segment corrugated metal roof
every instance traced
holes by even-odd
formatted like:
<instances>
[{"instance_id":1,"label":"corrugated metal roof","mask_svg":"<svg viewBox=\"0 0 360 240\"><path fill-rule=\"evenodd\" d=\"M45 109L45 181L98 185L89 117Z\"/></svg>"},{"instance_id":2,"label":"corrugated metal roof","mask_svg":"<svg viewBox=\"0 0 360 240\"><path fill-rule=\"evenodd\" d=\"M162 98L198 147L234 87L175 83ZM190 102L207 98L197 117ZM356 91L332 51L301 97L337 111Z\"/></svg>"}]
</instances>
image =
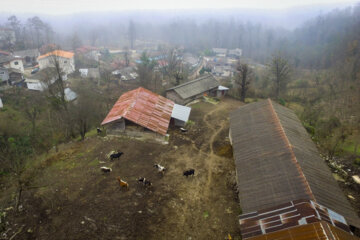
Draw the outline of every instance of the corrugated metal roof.
<instances>
[{"instance_id":1,"label":"corrugated metal roof","mask_svg":"<svg viewBox=\"0 0 360 240\"><path fill-rule=\"evenodd\" d=\"M309 200L296 200L278 206L255 212L241 215L239 220L242 237L243 239L247 239L256 236L278 231L292 227L308 224L310 223L324 221L341 229L349 233L351 232L347 223L343 216L321 205Z\"/></svg>"},{"instance_id":2,"label":"corrugated metal roof","mask_svg":"<svg viewBox=\"0 0 360 240\"><path fill-rule=\"evenodd\" d=\"M247 213L271 207L297 199L306 199L313 200L343 215L349 224L360 228L360 221L339 187L325 163L320 157L315 145L311 140L306 131L293 111L269 100L265 100L260 102L248 104L233 112L230 117L230 127L237 173L240 202L243 212Z\"/></svg>"},{"instance_id":3,"label":"corrugated metal roof","mask_svg":"<svg viewBox=\"0 0 360 240\"><path fill-rule=\"evenodd\" d=\"M316 222L314 223L308 224L294 227L276 232L250 238L247 240L359 240L359 238L350 234L350 233L341 230L331 225L326 222Z\"/></svg>"},{"instance_id":4,"label":"corrugated metal roof","mask_svg":"<svg viewBox=\"0 0 360 240\"><path fill-rule=\"evenodd\" d=\"M110 111L105 119L103 120L102 125L109 123L122 118L122 117L133 122L160 134L165 135L167 132L170 121L172 111L174 104L174 102L150 91L141 87L137 88L137 89L124 93L118 100Z\"/></svg>"},{"instance_id":5,"label":"corrugated metal roof","mask_svg":"<svg viewBox=\"0 0 360 240\"><path fill-rule=\"evenodd\" d=\"M228 90L230 89L224 86L219 85L221 86L218 87L218 90Z\"/></svg>"},{"instance_id":6,"label":"corrugated metal roof","mask_svg":"<svg viewBox=\"0 0 360 240\"><path fill-rule=\"evenodd\" d=\"M197 95L212 89L216 88L220 85L218 81L214 78L214 76L210 74L206 74L206 75L196 79L177 86L169 89L167 91L173 90L178 94L184 99Z\"/></svg>"},{"instance_id":7,"label":"corrugated metal roof","mask_svg":"<svg viewBox=\"0 0 360 240\"><path fill-rule=\"evenodd\" d=\"M191 110L191 108L189 107L184 106L176 104L174 104L171 117L182 121L185 122L187 122L188 121Z\"/></svg>"}]
</instances>

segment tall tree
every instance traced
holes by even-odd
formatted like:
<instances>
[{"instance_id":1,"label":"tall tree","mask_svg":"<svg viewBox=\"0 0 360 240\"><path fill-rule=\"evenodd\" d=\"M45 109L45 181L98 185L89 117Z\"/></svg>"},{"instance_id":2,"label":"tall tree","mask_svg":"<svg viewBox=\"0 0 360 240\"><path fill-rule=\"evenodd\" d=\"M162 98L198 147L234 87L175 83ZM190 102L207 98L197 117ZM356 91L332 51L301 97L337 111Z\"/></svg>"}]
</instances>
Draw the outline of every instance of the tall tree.
<instances>
[{"instance_id":1,"label":"tall tree","mask_svg":"<svg viewBox=\"0 0 360 240\"><path fill-rule=\"evenodd\" d=\"M249 68L248 64L244 63L240 63L240 61L238 61L237 66L236 68L238 72L238 76L236 78L236 82L238 83L239 87L239 91L242 103L243 102L245 102L246 94L249 87L250 82L251 82L253 74L252 70Z\"/></svg>"},{"instance_id":2,"label":"tall tree","mask_svg":"<svg viewBox=\"0 0 360 240\"><path fill-rule=\"evenodd\" d=\"M133 49L134 49L134 46L136 38L136 31L134 22L131 20L130 19L128 30L129 39L130 43L130 48Z\"/></svg>"},{"instance_id":3,"label":"tall tree","mask_svg":"<svg viewBox=\"0 0 360 240\"><path fill-rule=\"evenodd\" d=\"M269 63L270 71L271 75L272 73L272 78L274 82L275 94L275 95L278 100L280 96L286 89L286 88L290 75L291 71L290 66L288 62L280 53L276 53L272 58L270 64Z\"/></svg>"}]
</instances>

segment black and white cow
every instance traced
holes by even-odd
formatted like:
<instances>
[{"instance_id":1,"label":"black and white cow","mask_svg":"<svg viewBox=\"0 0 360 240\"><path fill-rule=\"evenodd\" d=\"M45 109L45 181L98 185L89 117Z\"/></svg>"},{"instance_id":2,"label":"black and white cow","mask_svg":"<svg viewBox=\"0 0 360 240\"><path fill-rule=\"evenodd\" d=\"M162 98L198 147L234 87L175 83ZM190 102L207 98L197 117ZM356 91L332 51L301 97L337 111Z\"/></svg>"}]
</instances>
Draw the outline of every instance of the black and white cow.
<instances>
[{"instance_id":1,"label":"black and white cow","mask_svg":"<svg viewBox=\"0 0 360 240\"><path fill-rule=\"evenodd\" d=\"M159 173L164 174L166 170L166 168L165 167L160 165L161 164L155 164L154 167L157 168Z\"/></svg>"},{"instance_id":2,"label":"black and white cow","mask_svg":"<svg viewBox=\"0 0 360 240\"><path fill-rule=\"evenodd\" d=\"M107 173L111 172L112 170L112 169L104 166L100 168L102 172Z\"/></svg>"},{"instance_id":3,"label":"black and white cow","mask_svg":"<svg viewBox=\"0 0 360 240\"><path fill-rule=\"evenodd\" d=\"M118 153L114 153L110 155L110 159L112 160L115 159L119 159L121 155L125 154L122 152L116 152Z\"/></svg>"},{"instance_id":4,"label":"black and white cow","mask_svg":"<svg viewBox=\"0 0 360 240\"><path fill-rule=\"evenodd\" d=\"M148 180L147 180L143 177L139 177L138 180L138 182L142 183L144 186L152 186L152 183Z\"/></svg>"}]
</instances>

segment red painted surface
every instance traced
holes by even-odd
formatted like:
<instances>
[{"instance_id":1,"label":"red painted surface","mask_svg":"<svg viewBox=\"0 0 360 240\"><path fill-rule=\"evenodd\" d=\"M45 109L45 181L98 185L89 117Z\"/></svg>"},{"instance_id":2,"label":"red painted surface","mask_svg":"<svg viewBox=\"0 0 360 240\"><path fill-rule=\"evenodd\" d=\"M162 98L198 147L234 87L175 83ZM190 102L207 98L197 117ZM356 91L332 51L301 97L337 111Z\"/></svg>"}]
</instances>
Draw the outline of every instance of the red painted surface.
<instances>
[{"instance_id":1,"label":"red painted surface","mask_svg":"<svg viewBox=\"0 0 360 240\"><path fill-rule=\"evenodd\" d=\"M119 119L124 118L160 134L165 135L167 132L171 117L172 110L174 105L174 102L150 91L141 87L137 88L137 89L124 93L118 100L103 121L102 125L115 121Z\"/></svg>"}]
</instances>

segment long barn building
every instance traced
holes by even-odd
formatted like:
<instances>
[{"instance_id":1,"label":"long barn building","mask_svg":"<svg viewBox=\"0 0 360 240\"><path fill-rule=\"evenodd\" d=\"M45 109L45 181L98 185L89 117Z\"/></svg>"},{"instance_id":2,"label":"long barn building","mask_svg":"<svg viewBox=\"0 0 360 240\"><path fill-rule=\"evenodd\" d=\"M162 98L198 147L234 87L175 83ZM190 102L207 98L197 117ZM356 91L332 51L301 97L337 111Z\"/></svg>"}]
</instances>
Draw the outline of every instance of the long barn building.
<instances>
[{"instance_id":1,"label":"long barn building","mask_svg":"<svg viewBox=\"0 0 360 240\"><path fill-rule=\"evenodd\" d=\"M240 203L243 212L239 221L243 239L259 240L282 239L359 239L350 232L351 227L360 228L360 220L341 190L331 173L329 168L320 156L315 145L293 111L268 99L243 106L231 113L230 118L230 137L233 147Z\"/></svg>"}]
</instances>

